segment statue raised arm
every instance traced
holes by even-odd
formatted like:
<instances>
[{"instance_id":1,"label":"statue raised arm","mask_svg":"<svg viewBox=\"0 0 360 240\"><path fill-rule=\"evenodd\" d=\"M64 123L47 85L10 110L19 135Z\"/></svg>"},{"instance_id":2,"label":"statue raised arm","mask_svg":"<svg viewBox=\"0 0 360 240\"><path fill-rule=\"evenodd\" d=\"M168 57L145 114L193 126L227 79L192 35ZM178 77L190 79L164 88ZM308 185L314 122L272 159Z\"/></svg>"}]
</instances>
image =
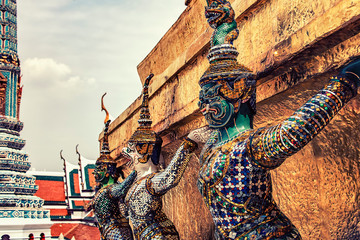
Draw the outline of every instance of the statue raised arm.
<instances>
[{"instance_id":1,"label":"statue raised arm","mask_svg":"<svg viewBox=\"0 0 360 240\"><path fill-rule=\"evenodd\" d=\"M249 69L237 63L237 51L232 45L224 41L214 41L214 39L221 39L225 36L231 35L234 30L223 28L221 24L233 22L229 19L219 23L214 33L208 58L210 62L210 66L201 78L199 82L201 89L199 96L199 107L213 131L200 156L201 166L198 182L198 187L212 215L216 227L215 234L216 239L301 239L299 232L291 222L279 209L273 199L272 192L270 169L276 168L288 157L301 149L328 124L330 120L350 99L354 97L359 86L360 65L359 61L354 62L343 69L338 76L331 78L329 83L290 117L278 125L269 128L253 129L253 118L256 112L255 76ZM228 15L230 4L224 0L207 0L206 15L211 26L219 19ZM196 141L192 133L188 137Z\"/></svg>"}]
</instances>

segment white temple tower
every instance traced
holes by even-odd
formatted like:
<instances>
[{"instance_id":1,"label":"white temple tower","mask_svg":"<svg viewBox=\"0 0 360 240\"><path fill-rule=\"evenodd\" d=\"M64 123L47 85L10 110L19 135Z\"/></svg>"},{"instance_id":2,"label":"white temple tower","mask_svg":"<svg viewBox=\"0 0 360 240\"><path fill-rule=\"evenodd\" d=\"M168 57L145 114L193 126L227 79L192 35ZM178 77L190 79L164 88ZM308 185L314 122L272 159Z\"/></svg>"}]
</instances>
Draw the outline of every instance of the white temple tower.
<instances>
[{"instance_id":1,"label":"white temple tower","mask_svg":"<svg viewBox=\"0 0 360 240\"><path fill-rule=\"evenodd\" d=\"M28 239L29 234L33 234L35 238L39 238L41 233L50 238L50 228L51 224L49 211L42 208L44 200L33 195L37 191L38 187L35 183L35 177L26 174L31 165L28 159L28 155L22 151L26 141L20 137L20 132L23 127L23 123L19 121L19 111L22 89L20 86L20 64L17 53L17 21L16 0L0 0L0 103L0 239L6 235L10 236L10 239L17 238L21 238Z\"/></svg>"}]
</instances>

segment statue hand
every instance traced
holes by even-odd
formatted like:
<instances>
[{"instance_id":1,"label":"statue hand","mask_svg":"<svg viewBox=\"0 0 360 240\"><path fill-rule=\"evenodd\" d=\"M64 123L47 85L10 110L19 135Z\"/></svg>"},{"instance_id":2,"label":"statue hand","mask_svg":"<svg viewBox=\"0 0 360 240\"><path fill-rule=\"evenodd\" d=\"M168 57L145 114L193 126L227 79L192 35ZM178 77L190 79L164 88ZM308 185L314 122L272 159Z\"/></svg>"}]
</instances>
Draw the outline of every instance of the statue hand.
<instances>
[{"instance_id":1,"label":"statue hand","mask_svg":"<svg viewBox=\"0 0 360 240\"><path fill-rule=\"evenodd\" d=\"M137 172L135 170L131 172L132 173L128 175L122 183L123 187L125 188L129 188L133 183L137 176Z\"/></svg>"},{"instance_id":2,"label":"statue hand","mask_svg":"<svg viewBox=\"0 0 360 240\"><path fill-rule=\"evenodd\" d=\"M85 204L84 208L86 212L88 212L92 210L93 210L93 206L94 202L93 204L93 198L89 203Z\"/></svg>"},{"instance_id":3,"label":"statue hand","mask_svg":"<svg viewBox=\"0 0 360 240\"><path fill-rule=\"evenodd\" d=\"M344 75L352 80L356 82L357 87L360 87L360 59L356 59L343 67L340 72L340 75Z\"/></svg>"},{"instance_id":4,"label":"statue hand","mask_svg":"<svg viewBox=\"0 0 360 240\"><path fill-rule=\"evenodd\" d=\"M119 199L124 198L127 193L129 189L132 185L137 175L136 171L133 171L123 182L119 183L115 183L115 185L113 186L111 194L115 197Z\"/></svg>"},{"instance_id":5,"label":"statue hand","mask_svg":"<svg viewBox=\"0 0 360 240\"><path fill-rule=\"evenodd\" d=\"M194 130L189 133L187 137L197 143L197 144L202 143L206 143L210 136L213 130L208 126L207 126L197 129Z\"/></svg>"}]
</instances>

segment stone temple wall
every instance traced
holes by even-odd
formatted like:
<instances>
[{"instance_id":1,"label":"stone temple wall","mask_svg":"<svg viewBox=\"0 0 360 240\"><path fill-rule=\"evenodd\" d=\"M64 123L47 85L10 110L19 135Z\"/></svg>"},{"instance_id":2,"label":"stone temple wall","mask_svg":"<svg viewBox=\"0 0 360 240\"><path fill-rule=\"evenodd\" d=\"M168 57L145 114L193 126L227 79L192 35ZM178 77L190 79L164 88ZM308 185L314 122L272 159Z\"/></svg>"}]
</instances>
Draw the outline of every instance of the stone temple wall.
<instances>
[{"instance_id":1,"label":"stone temple wall","mask_svg":"<svg viewBox=\"0 0 360 240\"><path fill-rule=\"evenodd\" d=\"M236 13L240 34L234 44L239 52L238 61L259 74L257 92L258 112L255 118L255 127L271 126L278 123L288 117L328 81L329 77L337 73L337 69L354 57L360 56L360 0L235 0L231 2ZM272 172L274 197L280 208L292 221L300 231L304 239L360 239L360 155L360 97L355 97L315 139L302 150L287 160L277 169ZM150 99L149 103L154 129L160 133L163 139L163 152L167 164L180 144L182 137L187 135L191 130L207 124L197 108L199 86L197 82L209 64L206 58L212 29L208 27L204 15L205 0L188 0L186 9L177 21L148 55L137 67L142 83L150 72L155 74L149 89ZM196 187L196 183L199 167L198 152L193 155L183 178L178 186L165 195L164 202L165 212L174 223L180 233L182 239L212 239L213 225L212 220ZM110 126L110 147L115 158L137 127L137 122L141 100L139 96Z\"/></svg>"}]
</instances>

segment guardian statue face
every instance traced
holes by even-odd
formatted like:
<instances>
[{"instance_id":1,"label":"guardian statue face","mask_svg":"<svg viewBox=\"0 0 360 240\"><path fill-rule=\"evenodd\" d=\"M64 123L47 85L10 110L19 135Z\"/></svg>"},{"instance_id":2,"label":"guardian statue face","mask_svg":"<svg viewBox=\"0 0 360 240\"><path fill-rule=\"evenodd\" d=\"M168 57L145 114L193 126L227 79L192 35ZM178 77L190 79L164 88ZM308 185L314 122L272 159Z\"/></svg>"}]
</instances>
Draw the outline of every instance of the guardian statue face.
<instances>
[{"instance_id":1,"label":"guardian statue face","mask_svg":"<svg viewBox=\"0 0 360 240\"><path fill-rule=\"evenodd\" d=\"M203 86L199 94L199 101L198 103L200 110L209 124L210 127L214 128L218 128L226 126L234 116L234 112L235 112L233 104L228 101L223 97L219 94L219 90L223 85L211 83Z\"/></svg>"},{"instance_id":2,"label":"guardian statue face","mask_svg":"<svg viewBox=\"0 0 360 240\"><path fill-rule=\"evenodd\" d=\"M96 166L94 172L93 172L96 182L98 186L103 184L107 182L108 177L107 175L108 169L106 164L96 164Z\"/></svg>"},{"instance_id":3,"label":"guardian statue face","mask_svg":"<svg viewBox=\"0 0 360 240\"><path fill-rule=\"evenodd\" d=\"M127 146L123 148L122 153L123 157L127 159L128 161L126 164L129 168L133 170L135 167L136 166L141 163L139 160L139 159L143 159L143 155L138 152L136 148L136 144L132 142L129 142Z\"/></svg>"}]
</instances>

